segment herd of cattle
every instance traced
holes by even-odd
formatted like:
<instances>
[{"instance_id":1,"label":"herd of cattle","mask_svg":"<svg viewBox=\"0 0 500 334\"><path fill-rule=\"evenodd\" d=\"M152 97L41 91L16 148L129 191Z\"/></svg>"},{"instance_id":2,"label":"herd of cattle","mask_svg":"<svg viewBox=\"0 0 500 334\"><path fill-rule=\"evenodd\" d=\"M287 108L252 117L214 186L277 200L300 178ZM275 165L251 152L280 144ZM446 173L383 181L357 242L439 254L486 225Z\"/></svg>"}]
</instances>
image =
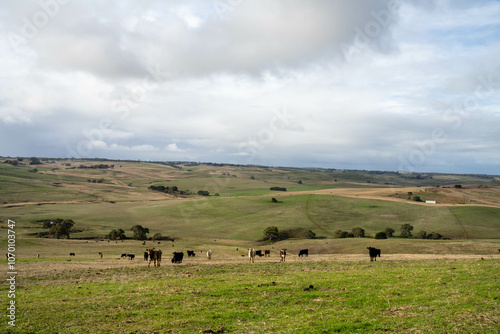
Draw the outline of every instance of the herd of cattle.
<instances>
[{"instance_id":1,"label":"herd of cattle","mask_svg":"<svg viewBox=\"0 0 500 334\"><path fill-rule=\"evenodd\" d=\"M146 250L143 255L144 257L144 261L148 261L148 266L149 268L152 262L155 267L159 267L161 262L162 250L152 248ZM251 247L248 251L249 263L254 263L256 257L270 257L271 250L264 250L264 254L261 250L256 250ZM376 261L376 256L381 257L381 250L373 247L368 247L370 261ZM184 256L184 252L172 252L173 256L171 260L172 263L182 263ZM280 262L285 262L287 253L285 249L279 250ZM309 249L303 249L298 252L298 257L309 256ZM135 254L122 253L121 258L127 258L130 260L135 260ZM187 252L187 257L195 257L195 251L189 250ZM212 251L208 250L206 254L209 261L212 257ZM100 259L104 258L102 252L99 252ZM75 256L75 253L70 253L70 256Z\"/></svg>"},{"instance_id":2,"label":"herd of cattle","mask_svg":"<svg viewBox=\"0 0 500 334\"><path fill-rule=\"evenodd\" d=\"M155 267L159 267L161 262L162 251L153 249L146 249L146 252L144 252L144 261L148 261L148 268L152 261ZM270 257L271 250L264 250L264 254L261 250L256 250L251 247L248 251L249 263L254 263L257 256L262 257ZM373 247L368 247L370 259L370 261L376 261L376 257L381 255L381 250ZM172 252L173 256L171 260L172 263L182 263L184 256L184 252ZM281 249L279 253L280 258L280 262L285 262L287 253L285 249ZM303 249L298 252L298 257L309 256L309 249ZM122 258L127 257L131 260L135 259L135 254L127 254L125 253L121 255ZM187 254L188 257L195 257L196 252L188 249ZM209 261L212 257L212 251L208 250L206 254ZM101 251L99 254L102 259Z\"/></svg>"}]
</instances>

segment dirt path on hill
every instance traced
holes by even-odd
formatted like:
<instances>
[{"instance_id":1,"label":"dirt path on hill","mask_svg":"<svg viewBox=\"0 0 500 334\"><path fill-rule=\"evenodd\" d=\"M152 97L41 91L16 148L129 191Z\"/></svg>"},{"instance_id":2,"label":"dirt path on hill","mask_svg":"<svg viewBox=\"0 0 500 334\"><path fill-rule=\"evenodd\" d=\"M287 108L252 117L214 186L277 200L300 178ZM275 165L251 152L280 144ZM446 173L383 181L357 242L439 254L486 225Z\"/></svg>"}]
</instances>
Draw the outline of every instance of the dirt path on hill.
<instances>
[{"instance_id":1,"label":"dirt path on hill","mask_svg":"<svg viewBox=\"0 0 500 334\"><path fill-rule=\"evenodd\" d=\"M430 204L423 202L418 202L401 198L389 196L398 193L406 193L411 192L416 195L420 192L425 191L425 188L419 187L406 187L404 188L340 188L316 190L298 191L285 192L277 194L266 195L268 196L277 197L295 195L305 195L309 194L314 195L332 195L353 198L358 198L389 201L409 204L429 206L440 206L444 207L451 206L483 206L500 208L500 203L489 201L487 203L477 202L466 204L442 203ZM452 193L455 194L459 192L457 191Z\"/></svg>"}]
</instances>

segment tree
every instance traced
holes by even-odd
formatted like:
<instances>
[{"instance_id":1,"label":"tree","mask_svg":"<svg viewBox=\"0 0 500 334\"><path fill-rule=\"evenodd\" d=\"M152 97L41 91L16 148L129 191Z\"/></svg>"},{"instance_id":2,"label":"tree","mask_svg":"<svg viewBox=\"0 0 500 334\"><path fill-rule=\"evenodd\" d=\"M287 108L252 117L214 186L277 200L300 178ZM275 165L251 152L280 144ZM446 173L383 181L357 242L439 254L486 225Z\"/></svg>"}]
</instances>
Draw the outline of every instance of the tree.
<instances>
[{"instance_id":1,"label":"tree","mask_svg":"<svg viewBox=\"0 0 500 334\"><path fill-rule=\"evenodd\" d=\"M335 231L334 232L334 238L347 238L349 237L349 233L347 231L337 230Z\"/></svg>"},{"instance_id":2,"label":"tree","mask_svg":"<svg viewBox=\"0 0 500 334\"><path fill-rule=\"evenodd\" d=\"M387 239L387 234L384 232L378 232L377 234L376 232L375 239Z\"/></svg>"},{"instance_id":3,"label":"tree","mask_svg":"<svg viewBox=\"0 0 500 334\"><path fill-rule=\"evenodd\" d=\"M31 157L30 160L30 165L37 165L42 164L42 163L39 158L35 157Z\"/></svg>"},{"instance_id":4,"label":"tree","mask_svg":"<svg viewBox=\"0 0 500 334\"><path fill-rule=\"evenodd\" d=\"M113 240L118 240L125 239L126 237L124 233L125 233L125 231L121 229L114 229L107 235L108 239Z\"/></svg>"},{"instance_id":5,"label":"tree","mask_svg":"<svg viewBox=\"0 0 500 334\"><path fill-rule=\"evenodd\" d=\"M358 238L365 237L365 230L359 227L357 227L352 229L351 233L353 236L354 237Z\"/></svg>"},{"instance_id":6,"label":"tree","mask_svg":"<svg viewBox=\"0 0 500 334\"><path fill-rule=\"evenodd\" d=\"M149 229L148 228L144 228L140 225L134 225L130 230L134 232L133 238L137 240L146 240L147 238L147 234L149 233Z\"/></svg>"},{"instance_id":7,"label":"tree","mask_svg":"<svg viewBox=\"0 0 500 334\"><path fill-rule=\"evenodd\" d=\"M441 239L444 237L440 234L435 232L430 232L432 233L427 234L426 238L428 239L432 239L437 240Z\"/></svg>"},{"instance_id":8,"label":"tree","mask_svg":"<svg viewBox=\"0 0 500 334\"><path fill-rule=\"evenodd\" d=\"M385 229L385 233L387 237L392 237L395 231L394 230L394 229L388 227L388 228Z\"/></svg>"},{"instance_id":9,"label":"tree","mask_svg":"<svg viewBox=\"0 0 500 334\"><path fill-rule=\"evenodd\" d=\"M420 231L416 234L416 238L421 239L425 239L427 238L427 234L426 231L422 230Z\"/></svg>"},{"instance_id":10,"label":"tree","mask_svg":"<svg viewBox=\"0 0 500 334\"><path fill-rule=\"evenodd\" d=\"M416 195L412 197L413 201L422 202L422 200L420 196Z\"/></svg>"},{"instance_id":11,"label":"tree","mask_svg":"<svg viewBox=\"0 0 500 334\"><path fill-rule=\"evenodd\" d=\"M263 232L265 237L271 241L274 241L279 239L279 235L280 235L277 227L273 226L272 226L265 228L264 232Z\"/></svg>"},{"instance_id":12,"label":"tree","mask_svg":"<svg viewBox=\"0 0 500 334\"><path fill-rule=\"evenodd\" d=\"M411 231L414 229L412 225L408 224L403 224L400 229L401 231L401 237L406 238L410 238L412 235Z\"/></svg>"},{"instance_id":13,"label":"tree","mask_svg":"<svg viewBox=\"0 0 500 334\"><path fill-rule=\"evenodd\" d=\"M48 234L58 239L62 237L66 237L68 239L70 238L69 233L74 224L73 220L69 219L69 220L56 219L56 220L57 221L52 223Z\"/></svg>"}]
</instances>

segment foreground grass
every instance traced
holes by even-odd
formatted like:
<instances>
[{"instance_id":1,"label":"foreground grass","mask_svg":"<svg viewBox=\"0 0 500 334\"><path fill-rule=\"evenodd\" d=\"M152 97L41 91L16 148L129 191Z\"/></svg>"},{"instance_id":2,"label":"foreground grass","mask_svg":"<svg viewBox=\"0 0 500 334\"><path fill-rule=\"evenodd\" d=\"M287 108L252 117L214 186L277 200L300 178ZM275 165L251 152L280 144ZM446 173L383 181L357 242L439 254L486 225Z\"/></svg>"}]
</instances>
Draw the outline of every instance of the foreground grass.
<instances>
[{"instance_id":1,"label":"foreground grass","mask_svg":"<svg viewBox=\"0 0 500 334\"><path fill-rule=\"evenodd\" d=\"M17 297L18 313L17 327L12 329L12 333L196 333L202 332L235 333L367 333L386 332L409 333L497 333L500 329L500 262L496 260L429 260L425 261L413 261L337 263L323 262L202 265L165 265L160 268L149 268L142 266L99 269L66 269L58 273L48 267L46 274L36 277L20 278ZM57 274L57 285L52 284Z\"/></svg>"}]
</instances>

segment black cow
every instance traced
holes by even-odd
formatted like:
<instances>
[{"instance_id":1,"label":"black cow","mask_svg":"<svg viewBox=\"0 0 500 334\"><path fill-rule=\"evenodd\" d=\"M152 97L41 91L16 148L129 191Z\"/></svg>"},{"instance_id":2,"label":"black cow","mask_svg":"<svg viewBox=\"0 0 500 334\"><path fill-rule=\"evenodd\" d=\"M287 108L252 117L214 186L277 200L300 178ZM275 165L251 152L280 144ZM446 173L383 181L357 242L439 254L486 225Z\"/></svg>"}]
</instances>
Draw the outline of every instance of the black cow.
<instances>
[{"instance_id":1,"label":"black cow","mask_svg":"<svg viewBox=\"0 0 500 334\"><path fill-rule=\"evenodd\" d=\"M134 254L127 254L127 256L129 259L130 260L134 260L135 256Z\"/></svg>"},{"instance_id":2,"label":"black cow","mask_svg":"<svg viewBox=\"0 0 500 334\"><path fill-rule=\"evenodd\" d=\"M306 256L307 258L308 254L308 249L302 249L304 250L300 250L298 254L299 257L304 256Z\"/></svg>"},{"instance_id":3,"label":"black cow","mask_svg":"<svg viewBox=\"0 0 500 334\"><path fill-rule=\"evenodd\" d=\"M148 255L149 255L147 251L145 252L144 253L144 261L148 261Z\"/></svg>"},{"instance_id":4,"label":"black cow","mask_svg":"<svg viewBox=\"0 0 500 334\"><path fill-rule=\"evenodd\" d=\"M367 247L367 248L369 251L370 261L376 261L376 257L378 256L379 258L381 255L381 250L373 247Z\"/></svg>"},{"instance_id":5,"label":"black cow","mask_svg":"<svg viewBox=\"0 0 500 334\"><path fill-rule=\"evenodd\" d=\"M173 263L182 263L183 258L184 254L183 252L173 252L172 264Z\"/></svg>"},{"instance_id":6,"label":"black cow","mask_svg":"<svg viewBox=\"0 0 500 334\"><path fill-rule=\"evenodd\" d=\"M261 257L265 255L262 254L262 250L256 250L256 251L255 255Z\"/></svg>"},{"instance_id":7,"label":"black cow","mask_svg":"<svg viewBox=\"0 0 500 334\"><path fill-rule=\"evenodd\" d=\"M121 258L127 257L127 254L125 253L124 252L121 256Z\"/></svg>"},{"instance_id":8,"label":"black cow","mask_svg":"<svg viewBox=\"0 0 500 334\"><path fill-rule=\"evenodd\" d=\"M187 253L188 257L195 257L195 252L193 251L188 250Z\"/></svg>"},{"instance_id":9,"label":"black cow","mask_svg":"<svg viewBox=\"0 0 500 334\"><path fill-rule=\"evenodd\" d=\"M69 255L71 256L75 256L75 253L70 253Z\"/></svg>"}]
</instances>

